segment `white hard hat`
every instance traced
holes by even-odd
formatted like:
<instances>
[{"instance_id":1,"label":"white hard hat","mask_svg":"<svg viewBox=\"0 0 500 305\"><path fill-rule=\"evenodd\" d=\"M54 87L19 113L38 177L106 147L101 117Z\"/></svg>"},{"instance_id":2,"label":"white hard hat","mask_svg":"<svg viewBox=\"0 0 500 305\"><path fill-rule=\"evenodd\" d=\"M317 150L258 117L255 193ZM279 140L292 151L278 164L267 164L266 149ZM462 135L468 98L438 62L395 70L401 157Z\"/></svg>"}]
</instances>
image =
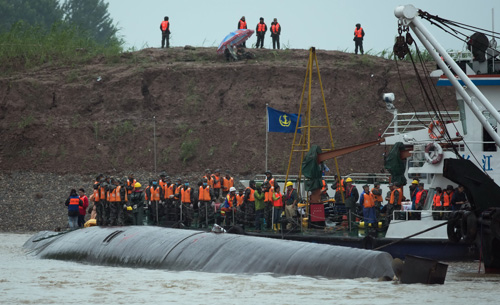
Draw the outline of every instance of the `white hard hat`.
<instances>
[{"instance_id":1,"label":"white hard hat","mask_svg":"<svg viewBox=\"0 0 500 305\"><path fill-rule=\"evenodd\" d=\"M232 192L234 191L235 193L236 189L235 187L231 187L229 191Z\"/></svg>"}]
</instances>

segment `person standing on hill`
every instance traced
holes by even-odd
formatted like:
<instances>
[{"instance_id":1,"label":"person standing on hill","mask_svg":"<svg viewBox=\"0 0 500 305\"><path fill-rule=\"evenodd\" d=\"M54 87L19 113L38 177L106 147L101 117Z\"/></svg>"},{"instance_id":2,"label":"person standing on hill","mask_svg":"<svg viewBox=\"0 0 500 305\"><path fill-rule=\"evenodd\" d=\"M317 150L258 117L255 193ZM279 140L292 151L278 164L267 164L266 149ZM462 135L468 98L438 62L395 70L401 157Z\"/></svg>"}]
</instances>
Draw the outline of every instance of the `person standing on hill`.
<instances>
[{"instance_id":1,"label":"person standing on hill","mask_svg":"<svg viewBox=\"0 0 500 305\"><path fill-rule=\"evenodd\" d=\"M256 31L257 39L256 48L259 48L259 44L260 44L260 48L263 48L265 34L267 31L267 26L264 22L264 18L262 17L260 17L260 21L257 25L256 27Z\"/></svg>"},{"instance_id":2,"label":"person standing on hill","mask_svg":"<svg viewBox=\"0 0 500 305\"><path fill-rule=\"evenodd\" d=\"M166 16L164 17L164 21L162 21L160 25L160 29L162 32L162 39L161 48L164 48L165 46L165 41L166 43L166 48L169 48L169 43L170 27L169 18L170 17Z\"/></svg>"},{"instance_id":3,"label":"person standing on hill","mask_svg":"<svg viewBox=\"0 0 500 305\"><path fill-rule=\"evenodd\" d=\"M279 48L280 50L280 39L281 27L277 20L277 18L274 18L273 22L271 24L271 34L273 45L273 49L276 49L276 45L278 50Z\"/></svg>"},{"instance_id":4,"label":"person standing on hill","mask_svg":"<svg viewBox=\"0 0 500 305\"><path fill-rule=\"evenodd\" d=\"M247 24L245 18L245 16L242 16L240 20L239 19L237 29L247 29ZM246 48L246 41L245 41L240 44L240 45L245 48Z\"/></svg>"},{"instance_id":5,"label":"person standing on hill","mask_svg":"<svg viewBox=\"0 0 500 305\"><path fill-rule=\"evenodd\" d=\"M359 23L357 23L354 32L354 37L353 41L355 42L355 54L358 54L358 48L359 46L360 54L363 55L364 54L363 45L363 40L365 33L363 29Z\"/></svg>"},{"instance_id":6,"label":"person standing on hill","mask_svg":"<svg viewBox=\"0 0 500 305\"><path fill-rule=\"evenodd\" d=\"M79 191L79 197L82 201L82 206L79 206L78 226L79 227L83 227L85 223L85 221L86 209L87 209L89 205L89 201L87 195L86 197L85 192L83 188L80 188Z\"/></svg>"}]
</instances>

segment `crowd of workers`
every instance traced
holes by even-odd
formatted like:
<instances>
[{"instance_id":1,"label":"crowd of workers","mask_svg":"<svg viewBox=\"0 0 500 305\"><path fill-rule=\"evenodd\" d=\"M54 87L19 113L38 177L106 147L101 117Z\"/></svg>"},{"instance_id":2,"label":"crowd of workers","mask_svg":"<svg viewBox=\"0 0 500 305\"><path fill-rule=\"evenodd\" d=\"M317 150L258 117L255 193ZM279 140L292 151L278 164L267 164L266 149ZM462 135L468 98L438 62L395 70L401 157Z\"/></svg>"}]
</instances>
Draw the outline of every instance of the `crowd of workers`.
<instances>
[{"instance_id":1,"label":"crowd of workers","mask_svg":"<svg viewBox=\"0 0 500 305\"><path fill-rule=\"evenodd\" d=\"M264 45L265 35L268 29L263 17L260 17L259 21L256 26L255 31L257 39L256 43L255 48L263 48ZM162 34L161 44L161 48L169 48L170 46L169 41L170 33L170 24L169 17L166 15L160 25L160 29ZM276 18L274 18L270 28L271 37L272 39L273 49L280 49L280 44L281 26ZM355 54L357 54L359 49L361 54L364 54L363 45L363 40L365 33L363 29L359 23L357 23L354 32ZM242 16L238 22L237 29L248 29L247 24L245 16ZM242 42L241 46L246 49L246 42Z\"/></svg>"},{"instance_id":2,"label":"crowd of workers","mask_svg":"<svg viewBox=\"0 0 500 305\"><path fill-rule=\"evenodd\" d=\"M174 181L164 172L160 173L159 179L151 179L145 187L134 178L133 173L123 179L106 176L101 174L96 177L90 199L93 204L93 210L96 214L95 219L95 225L103 226L152 224L185 227L197 226L199 228L208 227L215 223L226 225L254 226L256 230L267 229L280 229L281 218L283 211L289 221L289 229L297 211L298 195L291 182L287 182L285 192L282 193L279 185L272 176L272 172L266 172L266 178L262 184L251 180L248 187L236 189L234 179L227 170L223 177L218 169L212 174L208 169L195 187L191 187L189 181L177 177ZM81 227L84 223L75 222L74 217L79 210L83 210L83 218L89 201L81 188L81 196L72 191L67 201L69 222L70 229Z\"/></svg>"}]
</instances>

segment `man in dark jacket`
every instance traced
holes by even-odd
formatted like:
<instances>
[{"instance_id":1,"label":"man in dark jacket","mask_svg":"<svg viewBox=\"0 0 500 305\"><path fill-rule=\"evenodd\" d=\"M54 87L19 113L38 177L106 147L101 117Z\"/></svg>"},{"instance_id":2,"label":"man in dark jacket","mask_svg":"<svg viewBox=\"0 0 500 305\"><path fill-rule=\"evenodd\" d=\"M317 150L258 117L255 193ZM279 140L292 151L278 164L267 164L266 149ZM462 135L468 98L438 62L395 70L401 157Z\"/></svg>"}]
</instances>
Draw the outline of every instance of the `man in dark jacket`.
<instances>
[{"instance_id":1,"label":"man in dark jacket","mask_svg":"<svg viewBox=\"0 0 500 305\"><path fill-rule=\"evenodd\" d=\"M260 44L260 48L263 48L265 34L267 31L267 26L264 22L264 18L262 17L260 17L260 21L257 25L256 27L256 31L257 39L256 48L259 48L259 44Z\"/></svg>"},{"instance_id":2,"label":"man in dark jacket","mask_svg":"<svg viewBox=\"0 0 500 305\"><path fill-rule=\"evenodd\" d=\"M79 197L75 189L70 190L70 195L66 201L65 204L68 208L68 222L70 230L77 229L78 225L79 207L84 205L82 201Z\"/></svg>"},{"instance_id":3,"label":"man in dark jacket","mask_svg":"<svg viewBox=\"0 0 500 305\"><path fill-rule=\"evenodd\" d=\"M451 201L452 209L453 211L460 210L463 206L464 204L468 202L466 195L464 191L464 186L460 185L459 185L457 189L453 192L453 195Z\"/></svg>"},{"instance_id":4,"label":"man in dark jacket","mask_svg":"<svg viewBox=\"0 0 500 305\"><path fill-rule=\"evenodd\" d=\"M132 225L143 225L144 210L145 196L142 190L142 185L137 181L134 186L134 190L130 196L129 200L127 204L127 210L132 212Z\"/></svg>"},{"instance_id":5,"label":"man in dark jacket","mask_svg":"<svg viewBox=\"0 0 500 305\"><path fill-rule=\"evenodd\" d=\"M274 18L273 22L271 24L271 34L273 45L273 49L276 49L276 45L278 50L279 48L280 50L280 39L281 27L277 20L277 18Z\"/></svg>"},{"instance_id":6,"label":"man in dark jacket","mask_svg":"<svg viewBox=\"0 0 500 305\"><path fill-rule=\"evenodd\" d=\"M242 16L240 20L238 22L237 29L247 29L247 24L245 18L245 16ZM240 44L243 48L246 48L246 41L244 41L244 42Z\"/></svg>"},{"instance_id":7,"label":"man in dark jacket","mask_svg":"<svg viewBox=\"0 0 500 305\"><path fill-rule=\"evenodd\" d=\"M355 54L359 53L358 52L358 46L362 56L364 54L363 45L363 40L365 33L363 29L359 23L357 23L354 32L354 37L353 41L355 42Z\"/></svg>"}]
</instances>

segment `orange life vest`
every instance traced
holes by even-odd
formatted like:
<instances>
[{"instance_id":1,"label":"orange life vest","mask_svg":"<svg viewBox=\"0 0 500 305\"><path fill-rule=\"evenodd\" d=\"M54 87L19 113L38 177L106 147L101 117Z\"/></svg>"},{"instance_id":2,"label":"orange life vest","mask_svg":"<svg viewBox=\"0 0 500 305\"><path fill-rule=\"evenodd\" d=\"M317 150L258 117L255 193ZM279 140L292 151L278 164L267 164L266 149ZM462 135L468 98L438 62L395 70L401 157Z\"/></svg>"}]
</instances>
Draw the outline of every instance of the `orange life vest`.
<instances>
[{"instance_id":1,"label":"orange life vest","mask_svg":"<svg viewBox=\"0 0 500 305\"><path fill-rule=\"evenodd\" d=\"M265 192L265 197L264 201L266 202L270 202L272 201L272 197L274 192L274 187L270 187L269 191L267 192Z\"/></svg>"},{"instance_id":2,"label":"orange life vest","mask_svg":"<svg viewBox=\"0 0 500 305\"><path fill-rule=\"evenodd\" d=\"M446 191L444 192L443 193L443 206L447 207L450 206L452 197L453 196L453 192L452 191L449 195Z\"/></svg>"},{"instance_id":3,"label":"orange life vest","mask_svg":"<svg viewBox=\"0 0 500 305\"><path fill-rule=\"evenodd\" d=\"M234 186L234 179L231 177L228 179L225 177L222 178L223 190L227 192L228 192L230 188Z\"/></svg>"},{"instance_id":4,"label":"orange life vest","mask_svg":"<svg viewBox=\"0 0 500 305\"><path fill-rule=\"evenodd\" d=\"M363 196L364 196L363 205L364 208L370 208L375 206L374 201L374 199L372 193L368 194L364 193Z\"/></svg>"},{"instance_id":5,"label":"orange life vest","mask_svg":"<svg viewBox=\"0 0 500 305\"><path fill-rule=\"evenodd\" d=\"M239 29L245 29L247 28L247 24L246 21L244 21L240 19L239 24L238 30Z\"/></svg>"},{"instance_id":6,"label":"orange life vest","mask_svg":"<svg viewBox=\"0 0 500 305\"><path fill-rule=\"evenodd\" d=\"M266 24L264 23L258 23L257 33L258 32L264 32L266 28Z\"/></svg>"},{"instance_id":7,"label":"orange life vest","mask_svg":"<svg viewBox=\"0 0 500 305\"><path fill-rule=\"evenodd\" d=\"M396 188L391 192L390 203L390 204L394 204L401 205L402 200L403 196L403 192L401 188ZM399 195L396 202L395 203L395 198L394 194L396 190L399 192Z\"/></svg>"},{"instance_id":8,"label":"orange life vest","mask_svg":"<svg viewBox=\"0 0 500 305\"><path fill-rule=\"evenodd\" d=\"M106 194L106 192L105 187L101 186L99 186L99 196L100 200L104 200L103 201L107 199Z\"/></svg>"},{"instance_id":9,"label":"orange life vest","mask_svg":"<svg viewBox=\"0 0 500 305\"><path fill-rule=\"evenodd\" d=\"M376 195L373 193L373 189L374 190L377 188L372 188L371 193L373 196L375 201L382 202L383 202L383 198L382 195Z\"/></svg>"},{"instance_id":10,"label":"orange life vest","mask_svg":"<svg viewBox=\"0 0 500 305\"><path fill-rule=\"evenodd\" d=\"M355 32L354 30L355 36L356 38L360 38L364 37L362 36L362 32L363 30L361 26L359 29L355 28Z\"/></svg>"},{"instance_id":11,"label":"orange life vest","mask_svg":"<svg viewBox=\"0 0 500 305\"><path fill-rule=\"evenodd\" d=\"M439 207L442 206L441 199L441 195L439 194L435 194L433 198L433 206Z\"/></svg>"},{"instance_id":12,"label":"orange life vest","mask_svg":"<svg viewBox=\"0 0 500 305\"><path fill-rule=\"evenodd\" d=\"M78 197L74 197L76 198L70 198L69 205L73 207L75 206L79 206L79 204L80 198Z\"/></svg>"},{"instance_id":13,"label":"orange life vest","mask_svg":"<svg viewBox=\"0 0 500 305\"><path fill-rule=\"evenodd\" d=\"M279 198L276 200L273 199L273 206L276 207L282 207L283 205L282 194L280 193L277 193L276 192L275 197Z\"/></svg>"},{"instance_id":14,"label":"orange life vest","mask_svg":"<svg viewBox=\"0 0 500 305\"><path fill-rule=\"evenodd\" d=\"M186 189L183 188L181 191L181 202L184 203L191 203L191 188L189 187Z\"/></svg>"},{"instance_id":15,"label":"orange life vest","mask_svg":"<svg viewBox=\"0 0 500 305\"><path fill-rule=\"evenodd\" d=\"M150 200L153 201L159 201L160 199L160 192L161 188L159 187L158 186L155 190L152 186L150 189L151 196Z\"/></svg>"},{"instance_id":16,"label":"orange life vest","mask_svg":"<svg viewBox=\"0 0 500 305\"><path fill-rule=\"evenodd\" d=\"M169 21L165 21L165 20L161 22L161 25L162 31L166 31L168 27Z\"/></svg>"},{"instance_id":17,"label":"orange life vest","mask_svg":"<svg viewBox=\"0 0 500 305\"><path fill-rule=\"evenodd\" d=\"M216 188L220 189L221 187L221 178L220 176L212 175L213 184L213 188L216 189Z\"/></svg>"},{"instance_id":18,"label":"orange life vest","mask_svg":"<svg viewBox=\"0 0 500 305\"><path fill-rule=\"evenodd\" d=\"M255 202L255 198L254 196L255 190L251 189L253 188L247 187L247 189L250 189L250 194L248 198L248 201L251 202Z\"/></svg>"},{"instance_id":19,"label":"orange life vest","mask_svg":"<svg viewBox=\"0 0 500 305\"><path fill-rule=\"evenodd\" d=\"M202 178L207 179L207 185L212 188L213 188L214 182L214 181L211 176L205 176Z\"/></svg>"},{"instance_id":20,"label":"orange life vest","mask_svg":"<svg viewBox=\"0 0 500 305\"><path fill-rule=\"evenodd\" d=\"M418 192L417 192L416 196L415 203L419 203L422 196L423 192L427 192L426 190L422 190Z\"/></svg>"},{"instance_id":21,"label":"orange life vest","mask_svg":"<svg viewBox=\"0 0 500 305\"><path fill-rule=\"evenodd\" d=\"M199 191L199 196L198 200L201 201L210 201L211 199L210 192L210 188L208 185L205 189L203 186L200 186Z\"/></svg>"},{"instance_id":22,"label":"orange life vest","mask_svg":"<svg viewBox=\"0 0 500 305\"><path fill-rule=\"evenodd\" d=\"M175 194L179 194L183 195L181 194L182 190L182 185L179 185L175 190ZM175 200L179 200L179 199L178 197L174 197Z\"/></svg>"},{"instance_id":23,"label":"orange life vest","mask_svg":"<svg viewBox=\"0 0 500 305\"><path fill-rule=\"evenodd\" d=\"M272 24L271 29L272 33L277 34L279 30L280 26L279 23L275 23L277 24Z\"/></svg>"},{"instance_id":24,"label":"orange life vest","mask_svg":"<svg viewBox=\"0 0 500 305\"><path fill-rule=\"evenodd\" d=\"M175 192L174 188L174 184L170 184L170 186L167 186L165 189L165 198L169 198L172 194L173 196Z\"/></svg>"},{"instance_id":25,"label":"orange life vest","mask_svg":"<svg viewBox=\"0 0 500 305\"><path fill-rule=\"evenodd\" d=\"M94 202L99 202L100 199L99 194L99 188L96 189L95 188L93 193L94 197ZM98 184L100 182L95 181L94 184Z\"/></svg>"},{"instance_id":26,"label":"orange life vest","mask_svg":"<svg viewBox=\"0 0 500 305\"><path fill-rule=\"evenodd\" d=\"M237 206L241 206L243 204L244 200L244 194L242 195L236 194Z\"/></svg>"},{"instance_id":27,"label":"orange life vest","mask_svg":"<svg viewBox=\"0 0 500 305\"><path fill-rule=\"evenodd\" d=\"M341 179L340 183L337 182L336 188L336 192L344 192L345 190L344 185L345 187L344 180L345 179Z\"/></svg>"},{"instance_id":28,"label":"orange life vest","mask_svg":"<svg viewBox=\"0 0 500 305\"><path fill-rule=\"evenodd\" d=\"M127 189L127 194L129 194L130 195L134 190L135 192L135 183L137 182L135 178L132 182L128 179L127 180L127 186L133 186L133 188L131 189Z\"/></svg>"}]
</instances>

